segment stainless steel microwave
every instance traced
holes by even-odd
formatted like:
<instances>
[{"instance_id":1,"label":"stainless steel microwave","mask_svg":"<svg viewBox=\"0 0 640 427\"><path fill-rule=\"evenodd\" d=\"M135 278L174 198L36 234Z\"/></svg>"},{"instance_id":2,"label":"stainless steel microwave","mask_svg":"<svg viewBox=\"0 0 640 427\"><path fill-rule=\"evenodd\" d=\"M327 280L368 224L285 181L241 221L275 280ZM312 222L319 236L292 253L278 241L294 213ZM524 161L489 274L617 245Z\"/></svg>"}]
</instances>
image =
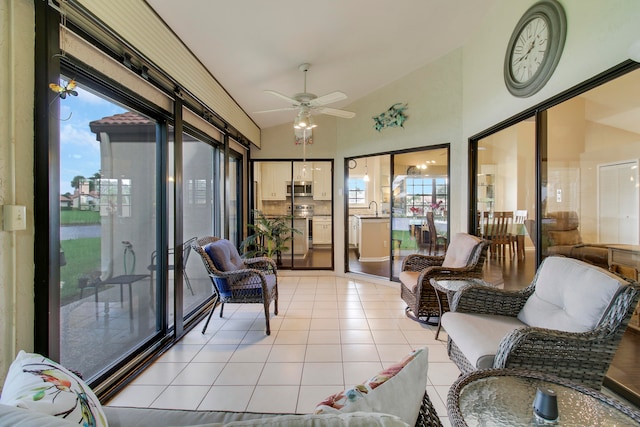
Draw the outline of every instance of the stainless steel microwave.
<instances>
[{"instance_id":1,"label":"stainless steel microwave","mask_svg":"<svg viewBox=\"0 0 640 427\"><path fill-rule=\"evenodd\" d=\"M307 181L295 181L293 182L289 181L286 183L287 187L286 192L287 196L301 197L306 196L313 196L312 187L312 183Z\"/></svg>"}]
</instances>

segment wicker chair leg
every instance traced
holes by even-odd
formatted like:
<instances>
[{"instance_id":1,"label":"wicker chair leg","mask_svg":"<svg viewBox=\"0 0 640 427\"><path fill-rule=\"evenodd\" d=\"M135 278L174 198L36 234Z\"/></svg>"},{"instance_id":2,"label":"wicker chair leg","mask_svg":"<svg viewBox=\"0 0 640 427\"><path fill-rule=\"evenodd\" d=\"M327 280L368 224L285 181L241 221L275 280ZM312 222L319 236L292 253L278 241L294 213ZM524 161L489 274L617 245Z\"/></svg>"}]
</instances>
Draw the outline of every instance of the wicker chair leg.
<instances>
[{"instance_id":1,"label":"wicker chair leg","mask_svg":"<svg viewBox=\"0 0 640 427\"><path fill-rule=\"evenodd\" d=\"M208 316L202 331L202 334L205 334L207 328L212 316L215 309L216 305L218 301L218 297L216 294L216 298L215 296L211 309L211 310Z\"/></svg>"},{"instance_id":2,"label":"wicker chair leg","mask_svg":"<svg viewBox=\"0 0 640 427\"><path fill-rule=\"evenodd\" d=\"M219 317L222 318L223 316L224 303L221 303L220 313Z\"/></svg>"},{"instance_id":3,"label":"wicker chair leg","mask_svg":"<svg viewBox=\"0 0 640 427\"><path fill-rule=\"evenodd\" d=\"M270 335L270 329L269 308L270 302L269 300L265 300L264 305L265 320L266 326L266 335Z\"/></svg>"},{"instance_id":4,"label":"wicker chair leg","mask_svg":"<svg viewBox=\"0 0 640 427\"><path fill-rule=\"evenodd\" d=\"M276 290L274 300L274 315L278 315L278 298L277 283L276 286Z\"/></svg>"},{"instance_id":5,"label":"wicker chair leg","mask_svg":"<svg viewBox=\"0 0 640 427\"><path fill-rule=\"evenodd\" d=\"M434 316L427 316L424 320L416 315L415 316L415 312L411 309L412 308L407 306L405 309L405 313L407 317L417 322L433 326L437 326L439 322L429 321L429 319Z\"/></svg>"}]
</instances>

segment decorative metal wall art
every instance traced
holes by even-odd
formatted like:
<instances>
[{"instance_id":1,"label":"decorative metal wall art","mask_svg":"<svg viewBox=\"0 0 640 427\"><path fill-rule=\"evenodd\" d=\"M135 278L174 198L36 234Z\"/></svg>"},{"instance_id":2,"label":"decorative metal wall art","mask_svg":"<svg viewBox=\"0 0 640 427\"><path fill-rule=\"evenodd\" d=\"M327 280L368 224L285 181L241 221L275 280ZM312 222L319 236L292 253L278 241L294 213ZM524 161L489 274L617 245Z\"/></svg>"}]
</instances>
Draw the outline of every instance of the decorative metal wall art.
<instances>
[{"instance_id":1,"label":"decorative metal wall art","mask_svg":"<svg viewBox=\"0 0 640 427\"><path fill-rule=\"evenodd\" d=\"M388 110L377 116L372 117L374 121L374 128L379 132L383 129L387 127L404 127L403 124L408 118L404 111L408 108L408 104L397 103L392 105Z\"/></svg>"}]
</instances>

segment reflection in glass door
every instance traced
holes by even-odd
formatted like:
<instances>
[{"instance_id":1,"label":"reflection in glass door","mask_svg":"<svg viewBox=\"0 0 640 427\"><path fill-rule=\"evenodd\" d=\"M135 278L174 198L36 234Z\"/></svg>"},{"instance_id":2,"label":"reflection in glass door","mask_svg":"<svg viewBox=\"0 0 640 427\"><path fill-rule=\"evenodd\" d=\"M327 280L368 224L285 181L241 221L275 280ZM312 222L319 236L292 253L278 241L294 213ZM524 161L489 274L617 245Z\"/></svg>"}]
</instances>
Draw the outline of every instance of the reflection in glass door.
<instances>
[{"instance_id":1,"label":"reflection in glass door","mask_svg":"<svg viewBox=\"0 0 640 427\"><path fill-rule=\"evenodd\" d=\"M79 371L89 380L139 346L157 332L153 287L147 265L156 246L156 133L159 126L155 120L110 101L80 85L76 88L78 96L69 97L60 105L61 115L69 118L61 126L60 137L60 291L60 362Z\"/></svg>"}]
</instances>

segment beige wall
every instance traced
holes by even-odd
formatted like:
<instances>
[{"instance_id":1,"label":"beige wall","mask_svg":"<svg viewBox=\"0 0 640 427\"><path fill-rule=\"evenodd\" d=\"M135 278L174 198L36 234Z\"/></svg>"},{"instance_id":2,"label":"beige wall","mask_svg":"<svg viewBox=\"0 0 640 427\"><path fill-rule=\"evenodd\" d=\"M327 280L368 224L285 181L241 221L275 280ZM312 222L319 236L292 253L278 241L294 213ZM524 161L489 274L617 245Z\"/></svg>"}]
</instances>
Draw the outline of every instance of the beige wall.
<instances>
[{"instance_id":1,"label":"beige wall","mask_svg":"<svg viewBox=\"0 0 640 427\"><path fill-rule=\"evenodd\" d=\"M535 0L520 1L500 0L488 14L484 24L465 46L418 70L406 70L408 75L345 107L358 113L353 120L320 117L308 157L335 158L335 218L341 218L343 210L343 158L350 156L445 143L451 143L451 233L466 229L467 165L467 141L469 137L624 61L628 46L639 38L640 2L636 0L616 0L612 3L599 0L562 0L568 19L568 34L563 56L553 77L539 93L529 98L521 99L512 97L504 86L502 70L506 44L518 19ZM0 103L0 202L27 205L27 230L18 232L0 231L0 376L4 375L17 348L31 349L33 325L33 126L33 18L34 0L0 0L0 80L4 89ZM301 158L302 154L292 149L292 130L288 124L262 131L263 151L252 150L253 158ZM408 103L406 128L391 128L376 133L371 117L380 114L396 102ZM335 264L339 274L343 266L344 223L335 221ZM9 160L13 140L15 145L16 171L12 173Z\"/></svg>"},{"instance_id":2,"label":"beige wall","mask_svg":"<svg viewBox=\"0 0 640 427\"><path fill-rule=\"evenodd\" d=\"M0 226L0 385L4 380L4 376L18 349L33 350L33 314L34 281L33 264L33 134L34 48L34 0L0 0L0 79L2 90L0 98L0 205L12 204L25 205L27 212L27 229L23 231L4 231Z\"/></svg>"}]
</instances>

